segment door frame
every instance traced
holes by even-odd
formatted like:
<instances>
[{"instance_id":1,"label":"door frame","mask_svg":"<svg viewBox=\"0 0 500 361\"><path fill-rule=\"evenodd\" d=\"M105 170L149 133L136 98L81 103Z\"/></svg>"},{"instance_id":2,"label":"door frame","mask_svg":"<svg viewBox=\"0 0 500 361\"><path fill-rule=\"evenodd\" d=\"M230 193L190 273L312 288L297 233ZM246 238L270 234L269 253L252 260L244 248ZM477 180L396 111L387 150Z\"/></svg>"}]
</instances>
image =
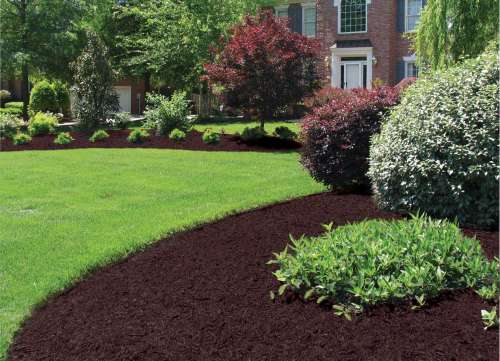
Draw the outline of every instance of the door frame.
<instances>
[{"instance_id":1,"label":"door frame","mask_svg":"<svg viewBox=\"0 0 500 361\"><path fill-rule=\"evenodd\" d=\"M375 59L373 56L373 48L371 47L339 48L335 45L331 47L331 87L341 88L341 57L366 57L367 72L366 77L366 89L372 89L373 71L373 66ZM361 80L362 83L362 77Z\"/></svg>"},{"instance_id":2,"label":"door frame","mask_svg":"<svg viewBox=\"0 0 500 361\"><path fill-rule=\"evenodd\" d=\"M358 65L358 73L359 77L358 78L359 84L358 88L363 88L364 64L365 65L367 65L367 61L359 60L348 60L344 61L341 61L341 70L343 65L344 68L343 73L344 82L344 86L343 88L341 83L341 88L345 89L349 89L346 87L347 83L347 65ZM368 86L368 81L367 84Z\"/></svg>"}]
</instances>

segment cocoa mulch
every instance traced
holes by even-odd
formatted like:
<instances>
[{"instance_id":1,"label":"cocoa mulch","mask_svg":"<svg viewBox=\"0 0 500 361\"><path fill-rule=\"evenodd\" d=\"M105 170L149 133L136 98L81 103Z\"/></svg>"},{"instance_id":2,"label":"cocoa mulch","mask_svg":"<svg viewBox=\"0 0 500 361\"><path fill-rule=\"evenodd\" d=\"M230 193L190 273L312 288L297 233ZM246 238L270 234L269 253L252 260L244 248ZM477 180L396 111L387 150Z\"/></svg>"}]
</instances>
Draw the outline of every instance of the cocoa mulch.
<instances>
[{"instance_id":1,"label":"cocoa mulch","mask_svg":"<svg viewBox=\"0 0 500 361\"><path fill-rule=\"evenodd\" d=\"M365 361L498 360L498 330L483 331L480 310L489 306L471 291L466 290L447 294L420 311L411 311L408 306L378 307L350 322L313 303L306 303L290 295L278 301L272 302L268 293L279 286L266 262L272 258L272 253L282 250L288 241L288 235L317 234L322 231L321 225L333 221L338 225L370 218L391 218L395 215L377 210L368 196L325 193L267 207L231 217L178 234L159 242L143 252L96 272L63 294L53 298L36 310L17 336L10 350L10 360L88 361L93 360L173 360L243 360L247 361L282 360L311 361L360 360ZM498 253L498 232L479 232L478 236L490 258ZM471 236L475 231L467 230Z\"/></svg>"},{"instance_id":2,"label":"cocoa mulch","mask_svg":"<svg viewBox=\"0 0 500 361\"><path fill-rule=\"evenodd\" d=\"M35 136L29 144L15 146L10 139L3 139L0 143L0 151L52 150L92 148L149 148L172 149L194 150L209 151L257 151L261 152L270 151L279 151L296 150L300 148L301 144L295 141L288 141L273 137L267 136L257 144L246 144L237 135L221 134L219 143L213 145L205 144L202 140L202 133L195 131L190 131L184 141L174 141L164 136L151 135L149 139L140 144L131 143L126 140L130 132L129 130L113 130L107 132L110 136L108 139L93 143L89 141L89 135L81 132L69 132L75 140L71 143L67 145L60 145L54 144L55 135Z\"/></svg>"}]
</instances>

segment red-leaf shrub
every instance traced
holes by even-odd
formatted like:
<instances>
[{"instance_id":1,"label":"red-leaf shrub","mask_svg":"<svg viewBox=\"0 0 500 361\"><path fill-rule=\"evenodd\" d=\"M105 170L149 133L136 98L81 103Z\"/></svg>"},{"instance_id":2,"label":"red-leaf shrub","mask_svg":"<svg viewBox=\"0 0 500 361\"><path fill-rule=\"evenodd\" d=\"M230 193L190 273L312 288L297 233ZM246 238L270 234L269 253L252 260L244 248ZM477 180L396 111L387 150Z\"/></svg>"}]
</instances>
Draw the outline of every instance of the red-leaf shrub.
<instances>
[{"instance_id":1,"label":"red-leaf shrub","mask_svg":"<svg viewBox=\"0 0 500 361\"><path fill-rule=\"evenodd\" d=\"M223 49L216 52L214 63L205 65L206 76L204 76L215 93L221 93L225 105L241 108L247 112L256 111L260 119L262 128L264 120L271 118L278 109L294 104L311 95L319 86L319 79L316 64L319 47L317 42L290 30L285 20L276 18L271 12L263 12L258 15L245 17L242 23L235 26L231 29L228 43L222 43Z\"/></svg>"},{"instance_id":2,"label":"red-leaf shrub","mask_svg":"<svg viewBox=\"0 0 500 361\"><path fill-rule=\"evenodd\" d=\"M382 117L387 110L399 101L399 90L392 87L381 87L372 90L360 89L349 91L344 91L344 96L337 97L325 105L314 109L312 113L303 120L301 136L304 143L301 162L307 168L314 179L328 186L338 188L364 188L370 184L366 175L368 168L369 142L372 135L379 132Z\"/></svg>"},{"instance_id":3,"label":"red-leaf shrub","mask_svg":"<svg viewBox=\"0 0 500 361\"><path fill-rule=\"evenodd\" d=\"M333 100L344 96L347 92L339 88L335 88L328 86L316 91L313 96L309 97L304 100L304 105L309 109L316 108L325 105Z\"/></svg>"}]
</instances>

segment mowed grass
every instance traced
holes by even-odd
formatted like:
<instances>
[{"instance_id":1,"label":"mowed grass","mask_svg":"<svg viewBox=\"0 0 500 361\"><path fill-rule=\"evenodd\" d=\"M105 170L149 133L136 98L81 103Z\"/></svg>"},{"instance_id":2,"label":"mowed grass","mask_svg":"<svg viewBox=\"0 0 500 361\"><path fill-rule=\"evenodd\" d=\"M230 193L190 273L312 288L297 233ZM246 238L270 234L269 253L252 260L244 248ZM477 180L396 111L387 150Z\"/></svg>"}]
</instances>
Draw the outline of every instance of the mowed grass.
<instances>
[{"instance_id":1,"label":"mowed grass","mask_svg":"<svg viewBox=\"0 0 500 361\"><path fill-rule=\"evenodd\" d=\"M122 150L82 150L0 153L0 359L4 358L14 333L36 304L44 301L49 295L60 291L96 267L113 261L171 233L239 211L278 201L322 191L322 187L313 181L300 166L297 153L237 153L134 149Z\"/></svg>"},{"instance_id":2,"label":"mowed grass","mask_svg":"<svg viewBox=\"0 0 500 361\"><path fill-rule=\"evenodd\" d=\"M258 122L220 122L218 123L195 124L194 128L198 131L203 132L205 129L210 128L216 132L220 132L223 130L225 134L230 134L241 133L245 127L256 127L260 125ZM271 135L277 127L281 126L285 126L298 134L300 131L300 122L284 121L271 121L265 123L265 130Z\"/></svg>"}]
</instances>

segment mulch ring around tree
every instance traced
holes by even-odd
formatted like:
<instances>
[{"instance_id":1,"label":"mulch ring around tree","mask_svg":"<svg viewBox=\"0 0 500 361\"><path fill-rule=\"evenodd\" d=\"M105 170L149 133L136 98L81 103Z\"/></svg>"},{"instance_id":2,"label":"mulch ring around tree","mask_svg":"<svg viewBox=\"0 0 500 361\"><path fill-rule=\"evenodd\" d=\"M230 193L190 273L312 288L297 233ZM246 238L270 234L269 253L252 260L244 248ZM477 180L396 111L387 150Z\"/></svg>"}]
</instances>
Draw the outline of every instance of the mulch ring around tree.
<instances>
[{"instance_id":1,"label":"mulch ring around tree","mask_svg":"<svg viewBox=\"0 0 500 361\"><path fill-rule=\"evenodd\" d=\"M36 309L17 336L10 350L10 360L73 360L156 360L253 360L341 361L356 360L426 360L498 360L498 330L484 331L480 311L490 306L469 290L448 293L421 310L413 312L409 306L379 306L350 322L313 302L307 303L289 294L276 302L270 299L269 292L279 286L267 262L288 243L288 236L315 235L322 232L321 224L333 222L338 225L370 218L392 218L397 216L376 209L369 197L360 195L339 195L325 193L266 207L234 216L178 234L157 243L143 252L94 273L69 290ZM469 235L476 234L489 258L498 254L498 232L464 230Z\"/></svg>"},{"instance_id":2,"label":"mulch ring around tree","mask_svg":"<svg viewBox=\"0 0 500 361\"><path fill-rule=\"evenodd\" d=\"M184 141L174 141L165 136L157 136L152 133L150 138L139 144L132 143L127 140L130 130L112 130L107 133L111 136L107 139L93 143L89 141L90 135L80 132L71 132L70 134L75 140L71 143L67 145L60 145L54 144L55 135L48 135L33 137L32 141L28 144L22 145L14 145L11 140L3 139L0 144L0 151L50 150L93 148L157 148L212 151L279 151L296 150L300 148L301 144L295 141L289 141L269 136L255 144L245 144L238 135L220 134L220 143L211 145L205 144L202 140L202 133L195 131L190 131Z\"/></svg>"}]
</instances>

